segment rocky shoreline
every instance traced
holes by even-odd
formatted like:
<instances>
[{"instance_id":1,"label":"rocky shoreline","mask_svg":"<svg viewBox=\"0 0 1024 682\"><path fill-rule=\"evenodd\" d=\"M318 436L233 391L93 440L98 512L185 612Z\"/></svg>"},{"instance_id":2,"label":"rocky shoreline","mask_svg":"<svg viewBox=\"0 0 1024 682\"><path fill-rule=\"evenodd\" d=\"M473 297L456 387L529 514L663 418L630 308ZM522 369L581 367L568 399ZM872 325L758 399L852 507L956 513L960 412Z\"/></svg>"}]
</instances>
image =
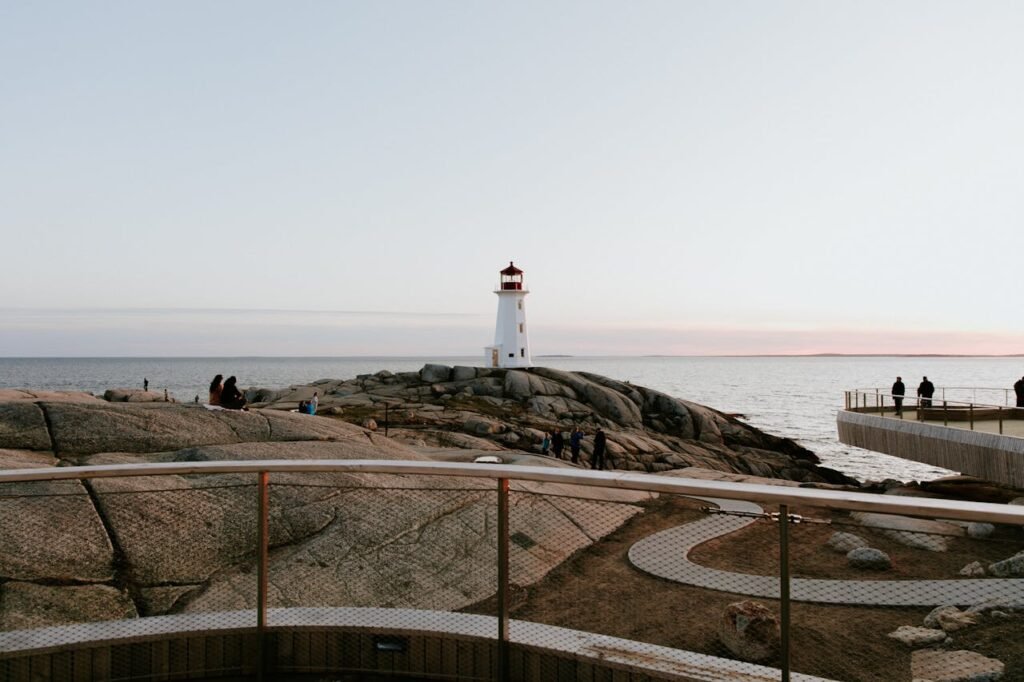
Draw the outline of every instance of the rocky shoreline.
<instances>
[{"instance_id":1,"label":"rocky shoreline","mask_svg":"<svg viewBox=\"0 0 1024 682\"><path fill-rule=\"evenodd\" d=\"M393 373L386 370L345 380L326 379L281 390L249 388L245 395L254 407L289 411L318 394L320 413L371 429L383 429L386 421L390 438L417 446L538 453L545 432L560 430L566 434L577 425L589 436L600 426L607 434L609 468L654 473L693 467L816 484L859 485L855 479L821 465L818 456L791 440L767 434L719 411L640 386L594 374L537 367L529 369L498 369L427 364L418 372ZM582 464L587 466L593 453L593 437L586 437L582 444Z\"/></svg>"}]
</instances>

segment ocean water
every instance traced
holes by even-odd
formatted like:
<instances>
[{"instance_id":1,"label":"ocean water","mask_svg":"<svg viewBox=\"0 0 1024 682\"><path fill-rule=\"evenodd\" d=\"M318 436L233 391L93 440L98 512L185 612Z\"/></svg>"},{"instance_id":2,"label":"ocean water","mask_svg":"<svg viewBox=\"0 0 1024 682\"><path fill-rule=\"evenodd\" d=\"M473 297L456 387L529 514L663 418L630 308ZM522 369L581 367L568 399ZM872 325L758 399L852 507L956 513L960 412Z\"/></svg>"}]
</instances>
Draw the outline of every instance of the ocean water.
<instances>
[{"instance_id":1,"label":"ocean water","mask_svg":"<svg viewBox=\"0 0 1024 682\"><path fill-rule=\"evenodd\" d=\"M670 395L743 416L745 422L773 434L793 438L822 457L823 463L862 480L897 478L903 480L927 480L950 473L945 470L843 445L836 438L835 413L843 404L843 391L854 388L887 387L901 374L911 395L922 376L928 375L937 387L947 387L947 399L964 399L1003 404L1006 390L1024 373L1024 358L834 357L534 357L536 365L575 371L587 371L660 390ZM395 371L416 371L426 363L480 365L480 357L357 357L349 358L0 358L0 388L26 388L60 390L81 390L99 394L111 387L140 387L148 377L151 390L167 390L174 399L186 401L205 396L209 381L216 373L238 376L240 386L279 388L326 378L343 379L384 369ZM990 390L976 391L958 387L983 387Z\"/></svg>"}]
</instances>

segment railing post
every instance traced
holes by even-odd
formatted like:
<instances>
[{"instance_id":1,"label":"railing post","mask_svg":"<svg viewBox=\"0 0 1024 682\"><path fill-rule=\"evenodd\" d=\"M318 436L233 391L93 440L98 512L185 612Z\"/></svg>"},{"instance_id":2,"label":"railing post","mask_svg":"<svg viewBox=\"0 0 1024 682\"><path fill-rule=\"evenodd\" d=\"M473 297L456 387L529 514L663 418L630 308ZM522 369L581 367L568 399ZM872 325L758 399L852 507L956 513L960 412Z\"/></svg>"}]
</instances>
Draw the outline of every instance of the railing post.
<instances>
[{"instance_id":1,"label":"railing post","mask_svg":"<svg viewBox=\"0 0 1024 682\"><path fill-rule=\"evenodd\" d=\"M389 403L385 401L385 405L384 434L386 438L388 436L389 424Z\"/></svg>"},{"instance_id":2,"label":"railing post","mask_svg":"<svg viewBox=\"0 0 1024 682\"><path fill-rule=\"evenodd\" d=\"M781 682L790 682L790 587L788 537L788 505L779 505L780 554L780 654Z\"/></svg>"},{"instance_id":3,"label":"railing post","mask_svg":"<svg viewBox=\"0 0 1024 682\"><path fill-rule=\"evenodd\" d=\"M943 404L943 410L944 426L948 426L948 404L944 399Z\"/></svg>"},{"instance_id":4,"label":"railing post","mask_svg":"<svg viewBox=\"0 0 1024 682\"><path fill-rule=\"evenodd\" d=\"M498 497L498 550L497 554L498 564L498 584L497 588L498 614L498 643L497 676L498 682L508 682L509 654L509 498L509 479L501 477L498 481L497 493Z\"/></svg>"},{"instance_id":5,"label":"railing post","mask_svg":"<svg viewBox=\"0 0 1024 682\"><path fill-rule=\"evenodd\" d=\"M1003 433L1003 424L1002 407L997 405L997 412L999 428L999 434L1002 435Z\"/></svg>"},{"instance_id":6,"label":"railing post","mask_svg":"<svg viewBox=\"0 0 1024 682\"><path fill-rule=\"evenodd\" d=\"M256 675L258 681L262 681L265 675L266 653L265 645L268 577L269 517L269 472L261 471L258 475L258 529L256 561L257 565L257 648Z\"/></svg>"},{"instance_id":7,"label":"railing post","mask_svg":"<svg viewBox=\"0 0 1024 682\"><path fill-rule=\"evenodd\" d=\"M969 407L970 430L974 431L974 404L970 402Z\"/></svg>"}]
</instances>

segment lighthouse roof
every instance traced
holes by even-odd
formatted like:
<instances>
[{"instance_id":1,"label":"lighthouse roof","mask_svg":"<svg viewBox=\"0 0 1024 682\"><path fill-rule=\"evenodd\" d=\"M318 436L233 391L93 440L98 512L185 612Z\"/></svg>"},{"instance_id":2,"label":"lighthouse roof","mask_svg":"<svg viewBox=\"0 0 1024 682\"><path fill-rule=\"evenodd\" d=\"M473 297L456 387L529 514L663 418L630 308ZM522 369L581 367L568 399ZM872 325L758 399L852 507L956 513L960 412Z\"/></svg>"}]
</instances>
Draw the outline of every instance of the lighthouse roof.
<instances>
[{"instance_id":1,"label":"lighthouse roof","mask_svg":"<svg viewBox=\"0 0 1024 682\"><path fill-rule=\"evenodd\" d=\"M523 274L523 271L515 267L511 260L509 266L501 271L500 274L505 275L512 275Z\"/></svg>"}]
</instances>

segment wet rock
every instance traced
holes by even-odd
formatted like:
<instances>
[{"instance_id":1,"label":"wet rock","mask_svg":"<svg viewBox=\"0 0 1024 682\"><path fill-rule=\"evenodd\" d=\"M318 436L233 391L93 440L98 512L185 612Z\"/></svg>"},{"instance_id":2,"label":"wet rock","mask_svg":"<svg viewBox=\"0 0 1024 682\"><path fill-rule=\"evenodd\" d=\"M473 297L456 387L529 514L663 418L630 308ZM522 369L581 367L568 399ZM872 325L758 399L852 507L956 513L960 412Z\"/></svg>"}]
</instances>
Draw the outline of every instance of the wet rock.
<instances>
[{"instance_id":1,"label":"wet rock","mask_svg":"<svg viewBox=\"0 0 1024 682\"><path fill-rule=\"evenodd\" d=\"M762 604L749 600L729 604L720 620L717 632L719 640L728 648L731 653L742 660L750 662L761 662L770 660L777 654L780 644L780 628L778 619L772 611Z\"/></svg>"}]
</instances>

